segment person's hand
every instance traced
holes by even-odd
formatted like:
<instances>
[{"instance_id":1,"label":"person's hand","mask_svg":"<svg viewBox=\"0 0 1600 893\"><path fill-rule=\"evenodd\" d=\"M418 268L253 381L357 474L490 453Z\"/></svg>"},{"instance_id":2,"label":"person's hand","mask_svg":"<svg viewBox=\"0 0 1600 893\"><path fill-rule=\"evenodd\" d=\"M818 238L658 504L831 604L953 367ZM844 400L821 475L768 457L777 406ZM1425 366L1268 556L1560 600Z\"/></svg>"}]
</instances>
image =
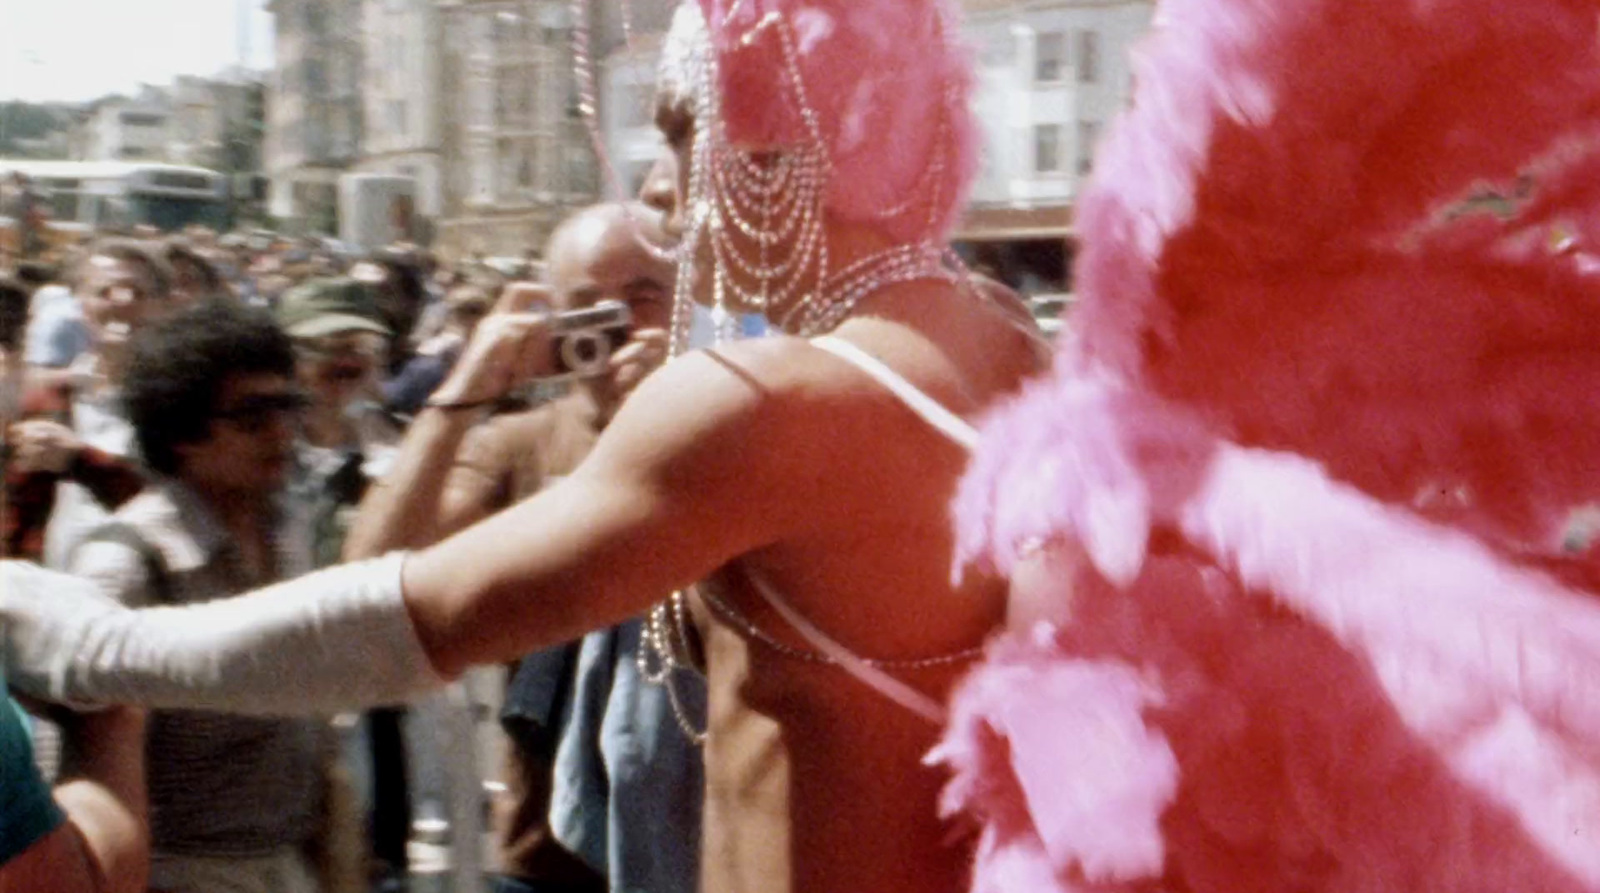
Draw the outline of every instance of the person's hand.
<instances>
[{"instance_id":1,"label":"person's hand","mask_svg":"<svg viewBox=\"0 0 1600 893\"><path fill-rule=\"evenodd\" d=\"M665 361L669 351L670 339L668 332L660 329L641 329L631 332L628 342L611 357L608 365L610 383L613 396L618 403L625 399L638 384Z\"/></svg>"},{"instance_id":2,"label":"person's hand","mask_svg":"<svg viewBox=\"0 0 1600 893\"><path fill-rule=\"evenodd\" d=\"M445 382L438 388L428 402L437 405L467 405L486 404L502 397L524 382L551 374L553 368L547 323L550 292L545 286L532 283L515 283L507 287L493 311L480 323Z\"/></svg>"},{"instance_id":3,"label":"person's hand","mask_svg":"<svg viewBox=\"0 0 1600 893\"><path fill-rule=\"evenodd\" d=\"M465 340L461 332L453 329L447 329L422 342L417 349L418 356L438 356L446 354L458 349Z\"/></svg>"},{"instance_id":4,"label":"person's hand","mask_svg":"<svg viewBox=\"0 0 1600 893\"><path fill-rule=\"evenodd\" d=\"M85 446L71 429L59 423L46 420L28 420L13 425L9 433L15 450L12 460L12 467L23 473L43 472L59 474L67 471Z\"/></svg>"}]
</instances>

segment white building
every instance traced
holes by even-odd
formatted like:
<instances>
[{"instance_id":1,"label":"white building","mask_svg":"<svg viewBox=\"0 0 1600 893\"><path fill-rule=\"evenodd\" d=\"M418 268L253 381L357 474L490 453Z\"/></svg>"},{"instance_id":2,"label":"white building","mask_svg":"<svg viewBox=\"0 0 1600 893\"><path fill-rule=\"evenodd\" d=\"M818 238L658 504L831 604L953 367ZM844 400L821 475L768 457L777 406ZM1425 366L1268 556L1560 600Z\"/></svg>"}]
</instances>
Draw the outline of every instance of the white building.
<instances>
[{"instance_id":1,"label":"white building","mask_svg":"<svg viewBox=\"0 0 1600 893\"><path fill-rule=\"evenodd\" d=\"M74 155L79 160L101 161L118 160L167 161L171 115L165 96L152 88L145 88L137 98L112 97L98 102L89 109L87 118L82 124Z\"/></svg>"},{"instance_id":2,"label":"white building","mask_svg":"<svg viewBox=\"0 0 1600 893\"><path fill-rule=\"evenodd\" d=\"M431 220L444 215L446 178L443 157L446 121L443 70L444 19L436 0L364 0L362 14L363 55L362 96L364 110L361 155L357 170L410 177L416 184L417 213Z\"/></svg>"},{"instance_id":3,"label":"white building","mask_svg":"<svg viewBox=\"0 0 1600 893\"><path fill-rule=\"evenodd\" d=\"M218 95L209 81L194 76L179 76L169 93L171 110L170 146L171 160L177 163L211 167L211 156L220 150L226 129L223 106Z\"/></svg>"},{"instance_id":4,"label":"white building","mask_svg":"<svg viewBox=\"0 0 1600 893\"><path fill-rule=\"evenodd\" d=\"M574 22L569 0L443 0L448 24L445 80L456 100L447 105L454 116L446 136L449 165L446 194L451 213L440 229L440 240L447 249L515 256L541 251L550 231L564 216L607 193L580 100L573 40L579 24L587 25L594 59L599 123L604 139L611 137L613 101L607 62L614 49L623 44L620 2L588 3L590 22ZM656 42L673 6L671 0L630 0L631 16L645 42ZM638 158L654 159L654 149L630 148L617 163L635 177ZM653 60L640 60L637 77L653 85Z\"/></svg>"},{"instance_id":5,"label":"white building","mask_svg":"<svg viewBox=\"0 0 1600 893\"><path fill-rule=\"evenodd\" d=\"M215 79L180 75L167 92L170 115L168 161L192 165L237 173L255 172L260 169L264 85L253 73L238 70Z\"/></svg>"},{"instance_id":6,"label":"white building","mask_svg":"<svg viewBox=\"0 0 1600 893\"><path fill-rule=\"evenodd\" d=\"M975 103L985 133L982 169L971 195L971 206L958 236L976 262L995 267L1023 291L1038 292L1064 289L1073 204L1092 165L1094 149L1109 122L1130 101L1132 77L1128 49L1148 30L1155 5L1149 0L965 0L967 35L978 51L980 79Z\"/></svg>"},{"instance_id":7,"label":"white building","mask_svg":"<svg viewBox=\"0 0 1600 893\"><path fill-rule=\"evenodd\" d=\"M629 197L637 195L644 178L654 163L667 149L654 121L657 73L662 34L641 35L617 48L606 57L600 76L600 112L609 159L617 182L603 184L608 195L618 187Z\"/></svg>"},{"instance_id":8,"label":"white building","mask_svg":"<svg viewBox=\"0 0 1600 893\"><path fill-rule=\"evenodd\" d=\"M1128 102L1132 91L1128 49L1148 30L1154 7L1152 0L964 0L965 36L978 52L978 86L973 101L983 133L982 167L970 197L970 204L955 237L970 261L991 267L1028 293L1047 293L1066 289L1072 230L1072 207L1092 162L1093 151L1108 123ZM615 17L602 28L610 39L601 74L601 115L608 154L624 187L632 192L664 148L654 125L654 89L660 39L673 4L634 1L635 37L622 42Z\"/></svg>"},{"instance_id":9,"label":"white building","mask_svg":"<svg viewBox=\"0 0 1600 893\"><path fill-rule=\"evenodd\" d=\"M456 163L452 172L453 214L440 226L441 241L454 250L518 257L541 250L553 227L573 209L592 200L596 192L595 162L579 109L573 52L574 21L570 2L558 0L447 0L448 31L457 87L453 132Z\"/></svg>"},{"instance_id":10,"label":"white building","mask_svg":"<svg viewBox=\"0 0 1600 893\"><path fill-rule=\"evenodd\" d=\"M268 87L265 169L270 180L269 211L285 228L332 233L336 217L336 187L338 175L359 160L363 117L361 52L362 0L271 0L268 6L275 23L275 69Z\"/></svg>"}]
</instances>

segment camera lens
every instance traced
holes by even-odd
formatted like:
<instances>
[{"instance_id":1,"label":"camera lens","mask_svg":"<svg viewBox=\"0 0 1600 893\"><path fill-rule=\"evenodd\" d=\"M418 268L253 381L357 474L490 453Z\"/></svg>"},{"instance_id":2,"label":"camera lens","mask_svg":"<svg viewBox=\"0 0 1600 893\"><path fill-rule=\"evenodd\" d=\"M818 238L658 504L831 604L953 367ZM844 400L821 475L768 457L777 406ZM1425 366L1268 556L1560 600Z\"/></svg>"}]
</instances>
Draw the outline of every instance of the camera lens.
<instances>
[{"instance_id":1,"label":"camera lens","mask_svg":"<svg viewBox=\"0 0 1600 893\"><path fill-rule=\"evenodd\" d=\"M581 377L590 377L603 372L608 358L607 344L599 334L593 331L580 331L568 334L560 346L560 358L566 371Z\"/></svg>"}]
</instances>

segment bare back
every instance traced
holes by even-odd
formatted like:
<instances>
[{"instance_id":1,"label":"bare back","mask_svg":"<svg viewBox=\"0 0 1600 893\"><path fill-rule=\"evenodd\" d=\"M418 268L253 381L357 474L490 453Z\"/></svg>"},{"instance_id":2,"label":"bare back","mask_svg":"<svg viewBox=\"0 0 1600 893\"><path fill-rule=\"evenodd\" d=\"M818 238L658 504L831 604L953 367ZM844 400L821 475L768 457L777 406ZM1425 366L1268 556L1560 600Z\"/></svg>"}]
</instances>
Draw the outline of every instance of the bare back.
<instances>
[{"instance_id":1,"label":"bare back","mask_svg":"<svg viewBox=\"0 0 1600 893\"><path fill-rule=\"evenodd\" d=\"M816 650L752 590L751 573L772 586L793 608L840 643L940 703L1004 613L1004 587L993 579L972 579L961 591L951 591L952 527L948 508L968 454L862 371L803 343L791 342L776 349L797 354L785 392L827 405L811 442L783 444L783 449L816 451L812 529L736 561L708 583L696 613L707 653L711 695L706 755L708 783L702 889L710 893L870 890L965 890L970 854L937 819L937 796L944 774L921 764L940 729L831 663L816 660ZM1030 352L1018 344L1016 333L979 310L958 305L923 331L871 318L847 324L837 332L954 412L968 417L1034 370Z\"/></svg>"}]
</instances>

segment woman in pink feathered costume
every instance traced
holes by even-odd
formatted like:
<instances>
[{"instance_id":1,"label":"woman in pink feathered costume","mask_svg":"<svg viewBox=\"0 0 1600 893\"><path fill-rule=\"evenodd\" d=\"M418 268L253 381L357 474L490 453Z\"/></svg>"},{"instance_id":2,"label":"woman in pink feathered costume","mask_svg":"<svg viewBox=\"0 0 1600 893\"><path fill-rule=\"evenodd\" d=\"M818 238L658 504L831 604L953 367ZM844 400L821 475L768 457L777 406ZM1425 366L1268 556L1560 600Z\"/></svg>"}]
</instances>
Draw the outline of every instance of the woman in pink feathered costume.
<instances>
[{"instance_id":1,"label":"woman in pink feathered costume","mask_svg":"<svg viewBox=\"0 0 1600 893\"><path fill-rule=\"evenodd\" d=\"M1590 0L1164 0L1138 65L1135 105L1100 151L1095 179L1080 203L1079 305L1053 374L994 417L958 502L963 565L1004 570L1015 579L1012 630L956 696L948 738L934 756L956 769L944 806L982 819L977 891L1600 891L1600 577L1583 553L1561 548L1573 509L1600 501L1600 282L1587 252L1600 220L1600 5ZM1503 195L1493 214L1474 211L1484 193Z\"/></svg>"}]
</instances>

